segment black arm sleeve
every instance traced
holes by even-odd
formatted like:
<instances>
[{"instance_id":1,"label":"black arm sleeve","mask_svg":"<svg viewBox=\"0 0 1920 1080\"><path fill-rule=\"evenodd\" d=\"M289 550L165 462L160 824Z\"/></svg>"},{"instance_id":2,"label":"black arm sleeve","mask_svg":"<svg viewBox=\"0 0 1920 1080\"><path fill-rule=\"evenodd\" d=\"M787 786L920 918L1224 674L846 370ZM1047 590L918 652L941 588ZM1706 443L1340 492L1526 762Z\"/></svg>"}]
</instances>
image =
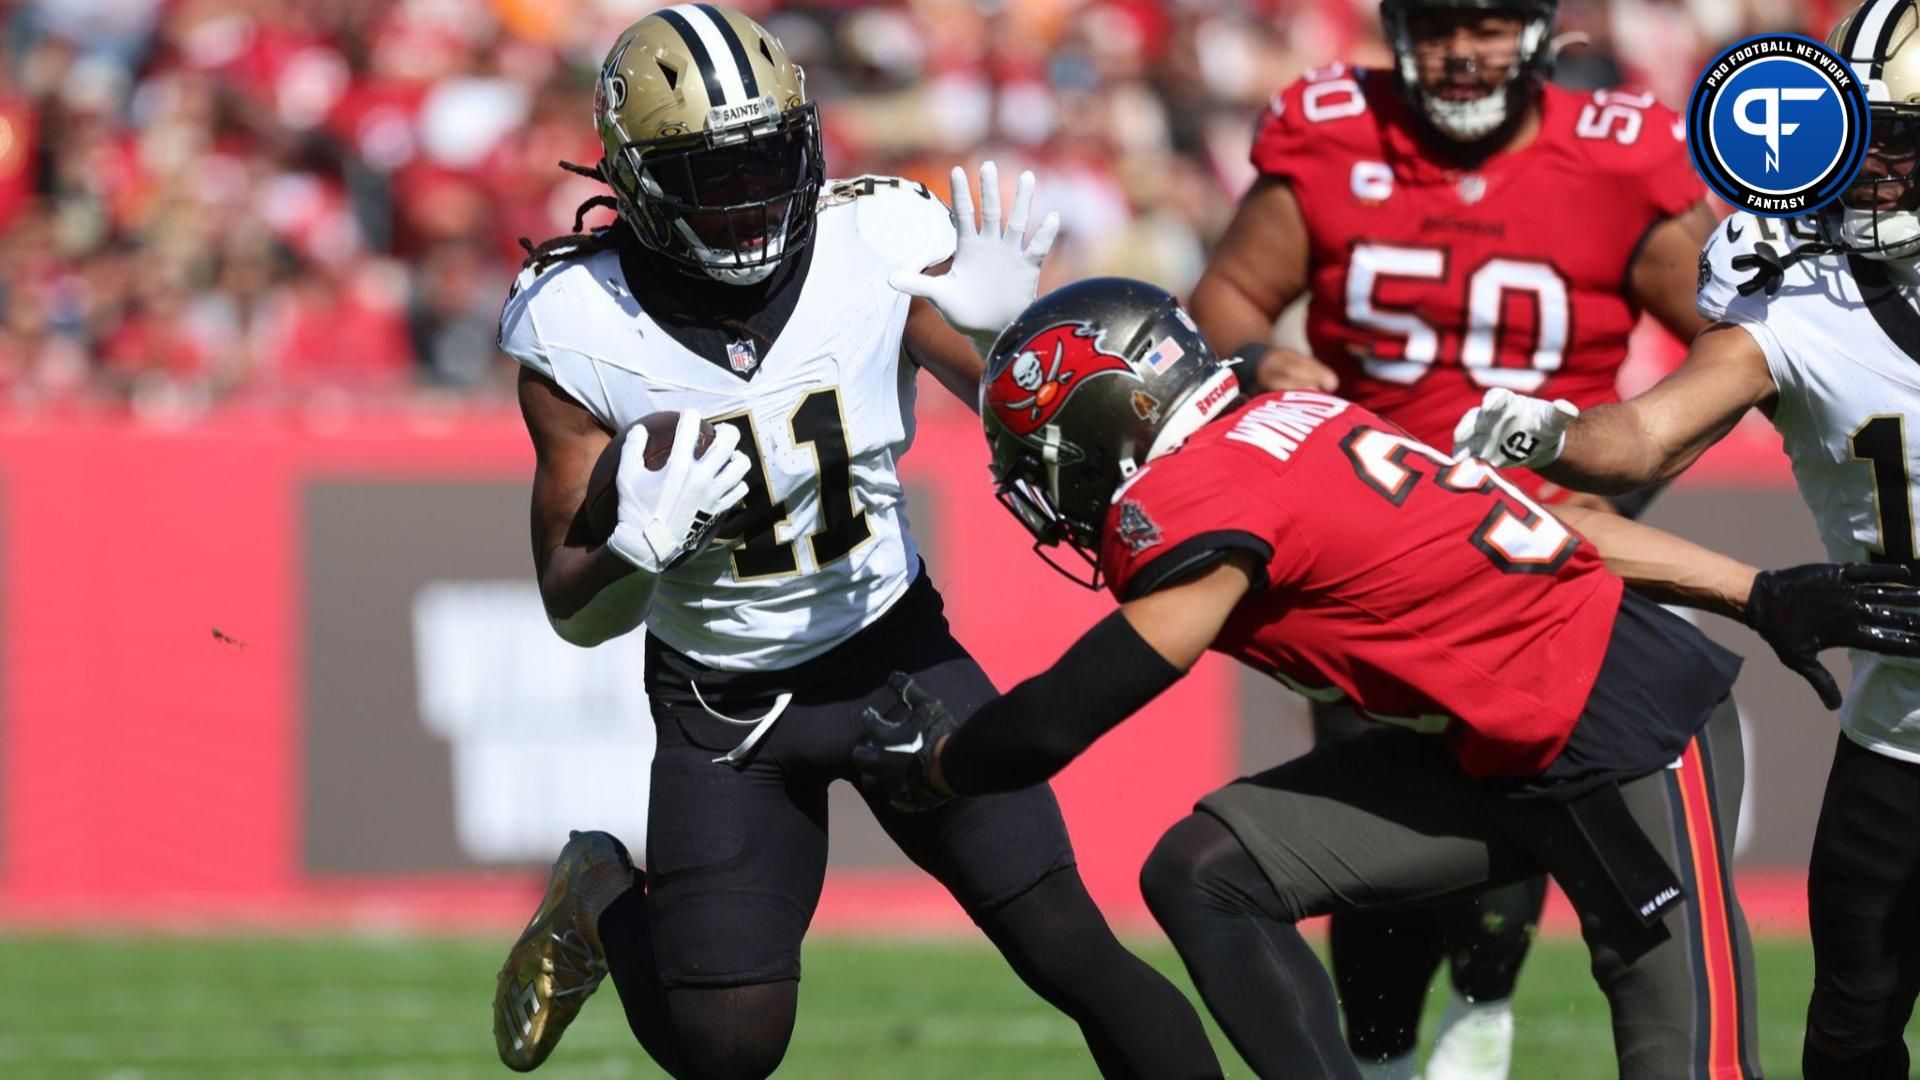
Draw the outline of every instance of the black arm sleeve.
<instances>
[{"instance_id":1,"label":"black arm sleeve","mask_svg":"<svg viewBox=\"0 0 1920 1080\"><path fill-rule=\"evenodd\" d=\"M940 758L941 776L957 795L1020 790L1045 781L1106 733L1178 680L1184 673L1160 656L1129 624L1123 614L1117 611L1094 626L1050 668L983 706L948 738Z\"/></svg>"},{"instance_id":2,"label":"black arm sleeve","mask_svg":"<svg viewBox=\"0 0 1920 1080\"><path fill-rule=\"evenodd\" d=\"M1664 491L1671 481L1665 481L1647 487L1605 497L1620 515L1629 519L1637 519L1642 516L1653 501Z\"/></svg>"}]
</instances>

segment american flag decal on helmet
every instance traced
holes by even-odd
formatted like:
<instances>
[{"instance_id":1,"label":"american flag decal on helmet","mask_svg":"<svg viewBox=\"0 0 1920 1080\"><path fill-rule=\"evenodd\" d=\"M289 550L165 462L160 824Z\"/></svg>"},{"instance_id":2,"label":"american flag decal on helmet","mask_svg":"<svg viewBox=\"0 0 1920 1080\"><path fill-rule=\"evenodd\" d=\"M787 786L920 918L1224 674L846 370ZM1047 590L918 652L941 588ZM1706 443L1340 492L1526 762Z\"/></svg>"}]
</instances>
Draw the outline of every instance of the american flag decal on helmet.
<instances>
[{"instance_id":1,"label":"american flag decal on helmet","mask_svg":"<svg viewBox=\"0 0 1920 1080\"><path fill-rule=\"evenodd\" d=\"M1185 356L1185 351L1178 341L1170 337L1160 341L1146 358L1146 363L1155 374L1164 374L1166 370Z\"/></svg>"}]
</instances>

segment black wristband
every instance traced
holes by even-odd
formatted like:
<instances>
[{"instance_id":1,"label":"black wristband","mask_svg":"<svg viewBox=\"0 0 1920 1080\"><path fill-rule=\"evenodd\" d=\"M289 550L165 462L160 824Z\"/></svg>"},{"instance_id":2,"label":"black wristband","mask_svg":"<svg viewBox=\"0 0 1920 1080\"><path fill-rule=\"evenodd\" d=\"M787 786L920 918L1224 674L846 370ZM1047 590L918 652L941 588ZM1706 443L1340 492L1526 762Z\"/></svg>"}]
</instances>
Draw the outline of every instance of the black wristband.
<instances>
[{"instance_id":1,"label":"black wristband","mask_svg":"<svg viewBox=\"0 0 1920 1080\"><path fill-rule=\"evenodd\" d=\"M1132 627L1121 612L1115 612L1090 629L1052 667L985 705L949 737L940 758L941 777L954 793L967 794L1018 790L1045 781L1101 736L1137 711L1185 674L1158 654Z\"/></svg>"},{"instance_id":2,"label":"black wristband","mask_svg":"<svg viewBox=\"0 0 1920 1080\"><path fill-rule=\"evenodd\" d=\"M1231 366L1242 394L1247 397L1253 397L1263 392L1258 383L1258 369L1260 360L1271 350L1272 346L1264 342L1255 341L1244 344L1231 355L1237 362Z\"/></svg>"}]
</instances>

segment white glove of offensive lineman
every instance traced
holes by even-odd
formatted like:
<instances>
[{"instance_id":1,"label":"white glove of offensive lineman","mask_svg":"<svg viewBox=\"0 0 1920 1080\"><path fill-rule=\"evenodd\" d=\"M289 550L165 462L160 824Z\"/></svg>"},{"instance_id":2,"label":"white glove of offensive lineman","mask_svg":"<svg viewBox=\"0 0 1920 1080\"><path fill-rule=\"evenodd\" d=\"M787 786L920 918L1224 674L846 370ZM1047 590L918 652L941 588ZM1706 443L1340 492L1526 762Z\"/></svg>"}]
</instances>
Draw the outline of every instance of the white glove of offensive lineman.
<instances>
[{"instance_id":1,"label":"white glove of offensive lineman","mask_svg":"<svg viewBox=\"0 0 1920 1080\"><path fill-rule=\"evenodd\" d=\"M747 456L737 449L741 431L733 424L719 424L705 453L695 456L702 418L690 409L680 412L669 457L663 468L651 471L645 466L646 427L637 423L627 430L615 479L618 500L617 523L607 543L616 553L646 572L657 575L704 548L718 519L744 499L749 489L744 480L751 466Z\"/></svg>"},{"instance_id":2,"label":"white glove of offensive lineman","mask_svg":"<svg viewBox=\"0 0 1920 1080\"><path fill-rule=\"evenodd\" d=\"M1564 399L1548 400L1517 394L1501 387L1487 391L1481 405L1467 411L1457 424L1454 434L1456 455L1462 451L1503 468L1522 467L1538 469L1553 463L1562 454L1567 426L1580 415L1577 407Z\"/></svg>"},{"instance_id":3,"label":"white glove of offensive lineman","mask_svg":"<svg viewBox=\"0 0 1920 1080\"><path fill-rule=\"evenodd\" d=\"M1059 215L1050 212L1023 247L1035 182L1032 172L1023 172L1018 180L1011 216L1003 232L997 168L990 160L980 165L981 227L975 228L974 209L965 169L956 166L951 173L951 210L956 236L955 252L949 272L935 276L899 269L889 275L889 285L901 292L930 300L950 323L978 341L990 342L1035 299L1041 266L1059 230Z\"/></svg>"}]
</instances>

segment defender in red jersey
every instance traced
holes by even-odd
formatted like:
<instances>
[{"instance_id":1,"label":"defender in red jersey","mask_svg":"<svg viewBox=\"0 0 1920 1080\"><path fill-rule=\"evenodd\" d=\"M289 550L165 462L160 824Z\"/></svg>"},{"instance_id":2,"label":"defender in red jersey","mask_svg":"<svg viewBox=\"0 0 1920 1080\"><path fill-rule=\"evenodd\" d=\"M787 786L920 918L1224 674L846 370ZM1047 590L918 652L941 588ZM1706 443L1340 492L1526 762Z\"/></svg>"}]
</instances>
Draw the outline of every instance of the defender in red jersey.
<instances>
[{"instance_id":1,"label":"defender in red jersey","mask_svg":"<svg viewBox=\"0 0 1920 1080\"><path fill-rule=\"evenodd\" d=\"M1453 462L1367 409L1311 390L1257 397L1191 437L1179 454L1139 470L1119 491L1109 512L1108 533L1122 538L1100 550L1105 586L1121 599L1150 594L1185 571L1189 554L1243 551L1256 562L1260 587L1237 606L1210 647L1279 679L1313 700L1351 699L1366 717L1441 736L1470 776L1531 776L1547 768L1559 754L1585 703L1611 632L1623 587L1596 550L1476 458ZM1678 756L1674 745L1656 765Z\"/></svg>"},{"instance_id":2,"label":"defender in red jersey","mask_svg":"<svg viewBox=\"0 0 1920 1080\"><path fill-rule=\"evenodd\" d=\"M1319 696L1347 696L1380 726L1214 792L1163 838L1142 873L1143 892L1233 1043L1262 1076L1360 1076L1342 1040L1333 987L1294 925L1310 915L1421 904L1545 872L1557 878L1581 915L1597 979L1611 1004L1623 1078L1755 1077L1750 946L1728 879L1724 829L1737 812L1741 778L1739 725L1716 717L1739 661L1635 590L1746 618L1786 658L1807 663L1821 646L1854 643L1920 654L1920 602L1913 591L1879 584L1889 567L1820 567L1765 573L1614 516L1574 511L1582 535L1501 480L1485 462L1444 456L1368 410L1326 393L1296 391L1239 401L1233 373L1216 359L1172 296L1140 282L1097 278L1050 293L998 338L981 391L999 496L1047 549L1063 545L1124 602L1048 670L976 710L965 724L908 676L895 676L898 720L871 713L857 758L864 784L902 808L927 807L954 793L1017 789L1043 780L1177 679L1211 648Z\"/></svg>"},{"instance_id":3,"label":"defender in red jersey","mask_svg":"<svg viewBox=\"0 0 1920 1080\"><path fill-rule=\"evenodd\" d=\"M1578 94L1546 83L1555 6L1550 0L1386 0L1381 18L1397 62L1392 70L1322 68L1276 94L1258 126L1250 156L1259 173L1193 294L1193 313L1214 345L1239 352L1244 388L1337 391L1434 446L1448 447L1453 420L1493 386L1594 405L1612 400L1630 332L1644 309L1685 339L1704 324L1688 302L1701 241L1713 224L1676 115L1647 94L1615 90ZM1444 908L1334 920L1330 942L1353 1051L1379 1080L1412 1077L1418 1021L1434 968L1447 956L1452 998L1427 1072L1428 1080L1505 1080L1513 1019L1506 1006L1545 896L1536 880ZM1308 296L1308 354L1270 346L1276 315L1302 295ZM1508 477L1539 501L1609 508L1607 499L1572 495L1530 472ZM1319 702L1311 710L1317 741L1364 729L1345 707ZM1618 508L1635 513L1651 492L1618 499Z\"/></svg>"},{"instance_id":4,"label":"defender in red jersey","mask_svg":"<svg viewBox=\"0 0 1920 1080\"><path fill-rule=\"evenodd\" d=\"M1715 220L1690 164L1681 119L1647 94L1607 90L1579 94L1537 81L1498 129L1467 143L1443 133L1394 73L1334 65L1276 94L1258 129L1251 154L1259 173L1193 293L1193 314L1212 343L1226 350L1257 343L1258 388L1331 390L1380 413L1432 445L1446 446L1457 418L1494 386L1587 406L1617 400L1615 381L1633 327L1644 310L1685 341L1705 325L1691 303L1699 251ZM1519 0L1402 0L1415 9L1408 51L1429 45L1445 54L1442 66L1502 67L1519 61L1476 60L1484 23L1509 24L1512 35L1551 15L1552 4L1523 5ZM1309 356L1265 347L1281 310L1307 294ZM1513 479L1532 495L1543 481L1517 472Z\"/></svg>"}]
</instances>

